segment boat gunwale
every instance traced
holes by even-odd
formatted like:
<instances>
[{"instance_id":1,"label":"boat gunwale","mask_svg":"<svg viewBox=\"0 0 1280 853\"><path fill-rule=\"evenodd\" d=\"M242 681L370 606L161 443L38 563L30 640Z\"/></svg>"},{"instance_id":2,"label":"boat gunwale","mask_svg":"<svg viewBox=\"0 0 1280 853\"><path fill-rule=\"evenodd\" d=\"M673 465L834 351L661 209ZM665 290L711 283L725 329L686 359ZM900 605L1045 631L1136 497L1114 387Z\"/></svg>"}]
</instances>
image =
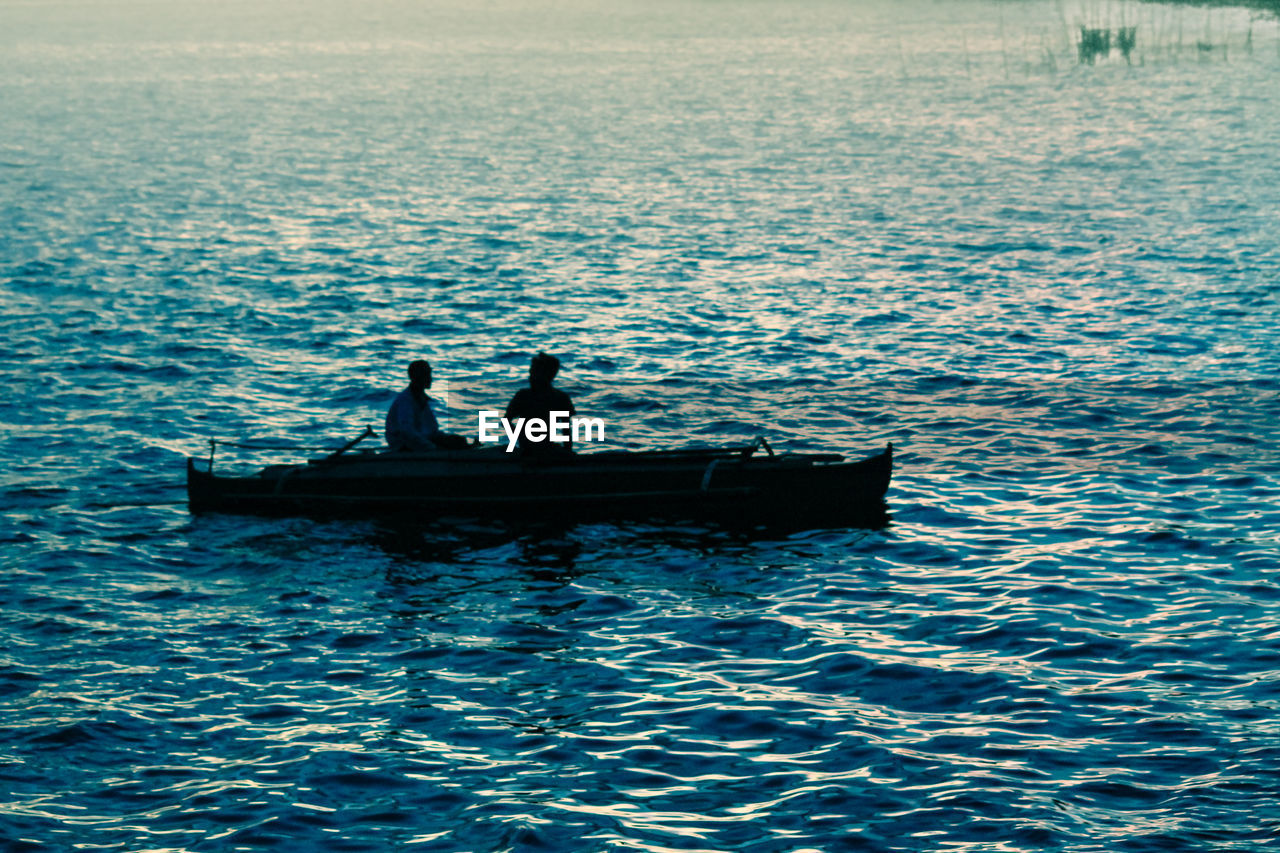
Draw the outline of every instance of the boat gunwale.
<instances>
[{"instance_id":1,"label":"boat gunwale","mask_svg":"<svg viewBox=\"0 0 1280 853\"><path fill-rule=\"evenodd\" d=\"M409 511L440 515L535 517L552 512L577 511L586 517L723 516L727 514L845 517L879 507L881 515L892 476L893 444L879 452L854 461L835 454L782 454L756 457L710 450L698 454L660 458L596 454L556 458L504 458L491 453L486 461L507 462L502 470L465 464L478 458L459 451L410 454L368 453L348 458L273 465L247 476L225 476L201 468L193 456L187 460L188 504L193 515L211 512L257 515L393 515ZM610 492L613 482L632 489ZM390 494L378 492L378 483L386 483ZM394 474L384 463L399 463Z\"/></svg>"}]
</instances>

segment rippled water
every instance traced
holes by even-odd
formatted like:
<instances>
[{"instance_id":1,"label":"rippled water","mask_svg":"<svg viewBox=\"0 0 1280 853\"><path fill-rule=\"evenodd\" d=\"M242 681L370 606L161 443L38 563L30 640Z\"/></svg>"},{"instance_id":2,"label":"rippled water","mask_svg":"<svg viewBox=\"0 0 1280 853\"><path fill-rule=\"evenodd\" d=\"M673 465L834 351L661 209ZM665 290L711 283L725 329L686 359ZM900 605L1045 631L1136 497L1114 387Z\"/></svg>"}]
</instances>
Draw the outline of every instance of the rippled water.
<instances>
[{"instance_id":1,"label":"rippled water","mask_svg":"<svg viewBox=\"0 0 1280 853\"><path fill-rule=\"evenodd\" d=\"M1280 182L1277 24L1241 11L1143 3L537 2L0 2L0 372L9 391L0 403L0 840L6 850L666 850L1263 851L1277 840L1280 682L1280 332ZM211 436L334 445L379 420L411 357L432 359L453 430L473 434L476 408L502 405L537 348L558 352L580 411L607 417L611 447L737 440L764 432L776 446L867 454L891 439L899 449L887 528L751 537L716 529L628 524L528 530L482 525L419 528L187 515L182 466ZM1077 63L1079 25L1139 28L1135 55ZM219 460L250 467L279 453Z\"/></svg>"}]
</instances>

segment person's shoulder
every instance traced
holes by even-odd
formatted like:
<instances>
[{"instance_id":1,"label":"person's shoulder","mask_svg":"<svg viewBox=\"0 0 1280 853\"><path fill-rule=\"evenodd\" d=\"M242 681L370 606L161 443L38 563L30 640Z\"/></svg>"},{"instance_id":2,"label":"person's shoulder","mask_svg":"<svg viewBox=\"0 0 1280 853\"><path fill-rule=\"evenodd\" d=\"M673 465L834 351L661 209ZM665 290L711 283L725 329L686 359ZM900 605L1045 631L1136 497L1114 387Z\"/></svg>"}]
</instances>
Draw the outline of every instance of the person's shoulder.
<instances>
[{"instance_id":1,"label":"person's shoulder","mask_svg":"<svg viewBox=\"0 0 1280 853\"><path fill-rule=\"evenodd\" d=\"M508 416L517 416L531 404L530 396L532 391L528 388L521 388L514 393L507 406L507 410Z\"/></svg>"},{"instance_id":2,"label":"person's shoulder","mask_svg":"<svg viewBox=\"0 0 1280 853\"><path fill-rule=\"evenodd\" d=\"M557 388L552 388L552 405L555 409L567 411L571 414L575 413L571 396L566 392Z\"/></svg>"}]
</instances>

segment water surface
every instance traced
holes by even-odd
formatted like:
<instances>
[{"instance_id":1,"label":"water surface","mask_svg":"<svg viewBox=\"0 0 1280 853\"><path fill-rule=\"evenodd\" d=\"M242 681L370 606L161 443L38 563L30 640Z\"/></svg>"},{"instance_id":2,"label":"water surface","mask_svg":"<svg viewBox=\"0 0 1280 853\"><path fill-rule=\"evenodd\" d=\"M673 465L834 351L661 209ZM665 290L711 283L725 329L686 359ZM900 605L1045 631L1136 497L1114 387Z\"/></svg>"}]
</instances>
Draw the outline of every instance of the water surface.
<instances>
[{"instance_id":1,"label":"water surface","mask_svg":"<svg viewBox=\"0 0 1280 853\"><path fill-rule=\"evenodd\" d=\"M0 372L10 392L0 404L0 836L12 850L223 851L299 847L332 850L1267 850L1276 839L1280 483L1277 289L1280 255L1276 22L1242 11L1149 4L936 2L444 3L0 2ZM888 527L759 538L691 526L423 527L187 515L182 466L213 437L334 446L379 421L411 358L432 359L451 429L474 434L476 409L502 406L538 348L558 352L579 411L606 417L613 448L768 438L775 446L863 455L892 440L899 451ZM1138 27L1136 53L1080 65L1074 44L1079 27ZM278 460L280 453L218 458L230 468Z\"/></svg>"}]
</instances>

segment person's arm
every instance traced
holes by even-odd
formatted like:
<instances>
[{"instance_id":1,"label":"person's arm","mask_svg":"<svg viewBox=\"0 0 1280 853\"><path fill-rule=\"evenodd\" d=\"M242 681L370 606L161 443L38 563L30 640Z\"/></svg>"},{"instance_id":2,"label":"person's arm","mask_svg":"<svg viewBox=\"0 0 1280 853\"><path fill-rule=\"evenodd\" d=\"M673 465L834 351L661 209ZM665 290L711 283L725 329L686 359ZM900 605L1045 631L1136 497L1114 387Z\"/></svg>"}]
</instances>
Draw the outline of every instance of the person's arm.
<instances>
[{"instance_id":1,"label":"person's arm","mask_svg":"<svg viewBox=\"0 0 1280 853\"><path fill-rule=\"evenodd\" d=\"M440 428L432 406L432 399L428 396L422 417L423 423L422 438L434 448L443 434Z\"/></svg>"},{"instance_id":2,"label":"person's arm","mask_svg":"<svg viewBox=\"0 0 1280 853\"><path fill-rule=\"evenodd\" d=\"M576 413L576 411L569 394L561 392L565 406L571 419ZM569 437L565 445L567 449L572 450L573 443L572 430L570 430Z\"/></svg>"},{"instance_id":3,"label":"person's arm","mask_svg":"<svg viewBox=\"0 0 1280 853\"><path fill-rule=\"evenodd\" d=\"M519 389L513 396L507 406L504 415L505 419L513 422L519 416L518 413L522 407L522 403L525 393L525 389Z\"/></svg>"}]
</instances>

